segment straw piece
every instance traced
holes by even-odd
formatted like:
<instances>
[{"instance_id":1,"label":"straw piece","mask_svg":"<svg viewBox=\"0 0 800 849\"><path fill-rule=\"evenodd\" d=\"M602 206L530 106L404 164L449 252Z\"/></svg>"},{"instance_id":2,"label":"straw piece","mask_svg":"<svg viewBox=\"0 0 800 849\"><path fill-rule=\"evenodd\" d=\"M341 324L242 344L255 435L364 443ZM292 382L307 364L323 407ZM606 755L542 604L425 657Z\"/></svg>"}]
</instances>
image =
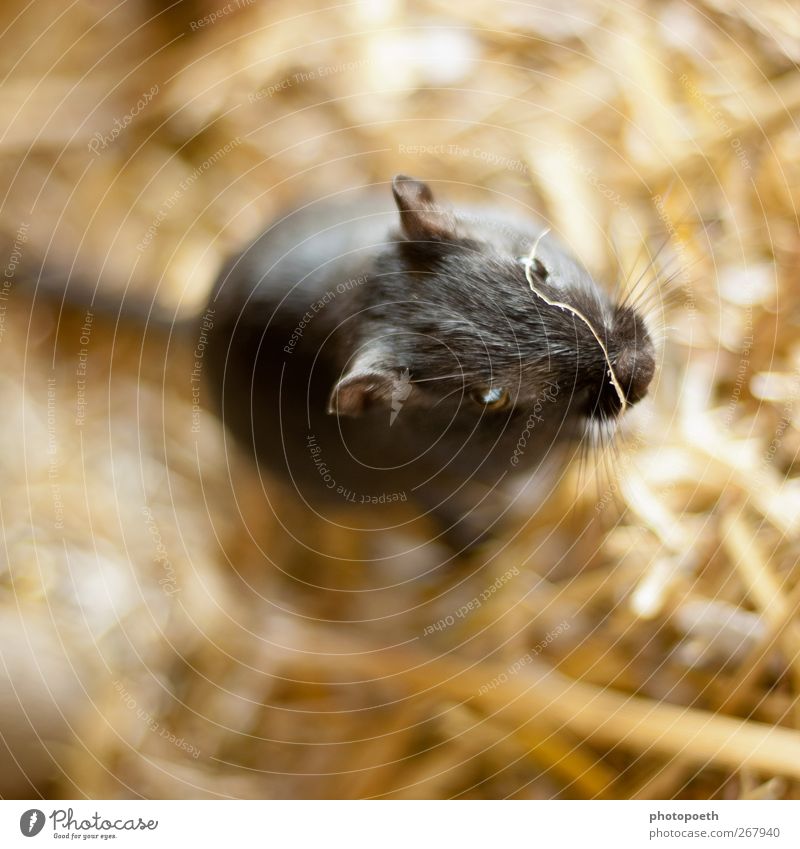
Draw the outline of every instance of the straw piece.
<instances>
[{"instance_id":1,"label":"straw piece","mask_svg":"<svg viewBox=\"0 0 800 849\"><path fill-rule=\"evenodd\" d=\"M529 663L494 689L482 690L493 677L504 675L506 667L497 667L485 661L478 666L453 655L429 657L409 649L399 649L381 653L352 653L355 647L332 638L318 639L328 652L347 652L353 666L386 682L392 681L428 694L442 690L448 697L480 705L490 716L495 713L509 721L523 724L534 721L540 713L545 721L602 744L675 757L700 765L710 763L735 769L742 765L789 777L800 778L800 732L635 697L571 679L537 661ZM307 646L296 659L319 668Z\"/></svg>"},{"instance_id":2,"label":"straw piece","mask_svg":"<svg viewBox=\"0 0 800 849\"><path fill-rule=\"evenodd\" d=\"M723 520L723 543L731 560L745 584L748 594L779 637L788 661L794 672L795 679L800 686L800 628L794 619L797 615L797 605L790 605L785 591L770 565L771 558L758 541L754 533L740 516L726 516Z\"/></svg>"},{"instance_id":3,"label":"straw piece","mask_svg":"<svg viewBox=\"0 0 800 849\"><path fill-rule=\"evenodd\" d=\"M550 232L550 228L546 228L537 237L524 263L526 278L532 292L549 305L565 310L581 320L590 330L602 351L608 368L609 379L617 394L621 405L620 416L624 413L628 407L625 395L614 371L607 348L587 317L575 307L562 301L551 300L538 289L534 283L531 270L535 259L536 251L542 239Z\"/></svg>"}]
</instances>

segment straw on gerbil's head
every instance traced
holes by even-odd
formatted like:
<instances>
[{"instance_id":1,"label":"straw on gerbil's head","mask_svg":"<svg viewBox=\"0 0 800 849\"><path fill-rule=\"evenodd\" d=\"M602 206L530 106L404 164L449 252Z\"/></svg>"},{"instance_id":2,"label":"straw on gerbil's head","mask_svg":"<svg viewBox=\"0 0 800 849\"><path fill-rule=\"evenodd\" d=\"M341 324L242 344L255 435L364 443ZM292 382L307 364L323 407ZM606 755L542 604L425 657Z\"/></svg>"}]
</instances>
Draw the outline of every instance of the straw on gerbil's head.
<instances>
[{"instance_id":1,"label":"straw on gerbil's head","mask_svg":"<svg viewBox=\"0 0 800 849\"><path fill-rule=\"evenodd\" d=\"M535 286L531 270L536 262L536 253L542 239L550 232L550 228L546 228L536 238L524 263L526 278L532 292L547 304L564 310L572 314L586 325L594 337L603 354L607 366L609 380L615 391L620 403L620 414L624 413L628 406L628 401L616 374L606 346L588 318L579 310L573 306L562 301L551 300Z\"/></svg>"}]
</instances>

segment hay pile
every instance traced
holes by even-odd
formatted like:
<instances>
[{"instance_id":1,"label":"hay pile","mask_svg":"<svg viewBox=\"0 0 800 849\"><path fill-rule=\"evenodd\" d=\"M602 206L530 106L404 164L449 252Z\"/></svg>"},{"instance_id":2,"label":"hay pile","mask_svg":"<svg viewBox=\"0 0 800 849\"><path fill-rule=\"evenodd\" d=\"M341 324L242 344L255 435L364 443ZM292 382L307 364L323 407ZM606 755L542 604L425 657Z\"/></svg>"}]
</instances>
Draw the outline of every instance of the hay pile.
<instances>
[{"instance_id":1,"label":"hay pile","mask_svg":"<svg viewBox=\"0 0 800 849\"><path fill-rule=\"evenodd\" d=\"M189 0L171 7L129 2L111 12L88 0L66 10L54 0L3 6L2 233L6 267L0 298L2 370L0 649L9 681L0 688L0 731L16 762L1 748L0 795L111 797L726 797L800 796L800 628L795 614L800 596L800 343L798 106L800 102L800 14L779 0L760 2L757 15L729 1L549 4L409 2L364 3L318 11L313 3ZM441 552L414 534L365 535L310 521L289 503L276 518L268 503L285 502L230 451L215 420L194 410L187 390L192 354L162 339L31 298L22 267L40 265L179 314L198 308L222 259L285 207L355 184L384 181L401 171L441 181L440 193L514 196L540 211L600 279L630 287L638 281L663 341L653 396L630 416L617 451L566 471L541 509L525 496L501 540L455 569L435 569Z\"/></svg>"}]
</instances>

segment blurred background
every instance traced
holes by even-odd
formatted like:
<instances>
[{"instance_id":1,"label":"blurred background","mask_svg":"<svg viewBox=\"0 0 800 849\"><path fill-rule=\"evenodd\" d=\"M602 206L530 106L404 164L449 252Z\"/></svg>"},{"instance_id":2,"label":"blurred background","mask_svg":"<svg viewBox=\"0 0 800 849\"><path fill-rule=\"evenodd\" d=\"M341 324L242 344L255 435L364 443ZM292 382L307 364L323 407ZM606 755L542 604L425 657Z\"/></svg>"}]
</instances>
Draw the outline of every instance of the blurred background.
<instances>
[{"instance_id":1,"label":"blurred background","mask_svg":"<svg viewBox=\"0 0 800 849\"><path fill-rule=\"evenodd\" d=\"M8 1L0 13L3 118L0 145L2 277L0 281L0 523L0 795L5 797L176 798L747 798L800 796L800 566L800 335L798 205L800 198L800 12L782 0L669 2L468 2L368 0L321 9L306 0L183 0L175 3ZM399 171L433 181L443 197L513 198L537 211L605 284L643 280L650 320L662 341L653 395L630 419L614 448L563 474L542 506L525 498L499 540L455 566L441 567L442 553L409 530L371 537L308 518L287 503L278 521L269 503L279 497L236 452L190 392L192 353L165 335L63 303L43 289L91 290L178 318L199 311L223 259L284 210L355 184L386 183Z\"/></svg>"}]
</instances>

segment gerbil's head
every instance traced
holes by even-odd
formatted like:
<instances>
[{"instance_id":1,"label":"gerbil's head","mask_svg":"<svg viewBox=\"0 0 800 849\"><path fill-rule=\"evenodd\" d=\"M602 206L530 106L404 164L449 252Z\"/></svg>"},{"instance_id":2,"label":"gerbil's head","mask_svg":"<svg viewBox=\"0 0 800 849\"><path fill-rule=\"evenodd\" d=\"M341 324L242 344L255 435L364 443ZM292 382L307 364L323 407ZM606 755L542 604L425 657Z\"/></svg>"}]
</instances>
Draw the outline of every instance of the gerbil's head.
<instances>
[{"instance_id":1,"label":"gerbil's head","mask_svg":"<svg viewBox=\"0 0 800 849\"><path fill-rule=\"evenodd\" d=\"M555 433L575 434L575 423L615 418L646 395L655 367L654 347L640 315L631 306L614 304L574 257L532 222L502 216L493 211L461 212L439 207L428 184L401 175L394 178L392 187L400 224L364 290L363 319L346 372L331 393L330 412L355 416L382 407L393 411L397 419L428 423L437 418L469 427L477 423L498 435L516 416L548 416Z\"/></svg>"}]
</instances>

